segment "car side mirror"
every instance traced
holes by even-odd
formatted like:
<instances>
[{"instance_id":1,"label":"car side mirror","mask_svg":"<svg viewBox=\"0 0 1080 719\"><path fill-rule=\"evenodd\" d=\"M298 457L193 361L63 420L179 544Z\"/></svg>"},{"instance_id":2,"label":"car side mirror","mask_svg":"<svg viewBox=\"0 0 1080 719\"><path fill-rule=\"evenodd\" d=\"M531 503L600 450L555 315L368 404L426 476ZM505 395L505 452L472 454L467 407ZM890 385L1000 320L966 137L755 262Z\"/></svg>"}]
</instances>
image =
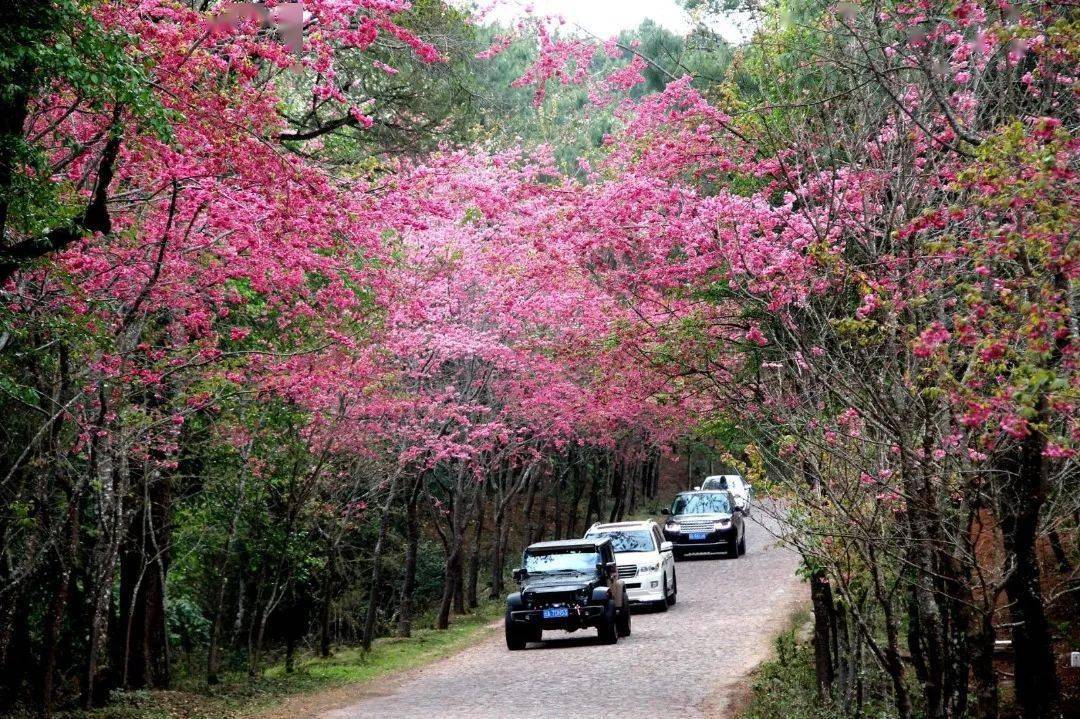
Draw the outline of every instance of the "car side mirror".
<instances>
[{"instance_id":1,"label":"car side mirror","mask_svg":"<svg viewBox=\"0 0 1080 719\"><path fill-rule=\"evenodd\" d=\"M660 514L663 516L669 516L671 513L669 508L665 507L661 509Z\"/></svg>"},{"instance_id":2,"label":"car side mirror","mask_svg":"<svg viewBox=\"0 0 1080 719\"><path fill-rule=\"evenodd\" d=\"M514 582L520 584L525 578L527 574L526 570L523 568L517 568L512 571L512 575Z\"/></svg>"},{"instance_id":3,"label":"car side mirror","mask_svg":"<svg viewBox=\"0 0 1080 719\"><path fill-rule=\"evenodd\" d=\"M671 552L673 549L673 543L669 541L665 541L661 543L660 550L662 552Z\"/></svg>"}]
</instances>

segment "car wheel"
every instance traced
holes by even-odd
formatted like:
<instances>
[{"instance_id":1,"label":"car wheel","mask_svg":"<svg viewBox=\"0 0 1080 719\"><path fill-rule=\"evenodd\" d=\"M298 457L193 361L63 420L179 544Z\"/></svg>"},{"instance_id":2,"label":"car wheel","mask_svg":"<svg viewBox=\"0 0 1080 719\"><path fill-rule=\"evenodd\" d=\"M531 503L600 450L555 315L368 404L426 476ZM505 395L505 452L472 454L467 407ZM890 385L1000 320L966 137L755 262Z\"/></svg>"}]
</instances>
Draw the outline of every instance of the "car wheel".
<instances>
[{"instance_id":1,"label":"car wheel","mask_svg":"<svg viewBox=\"0 0 1080 719\"><path fill-rule=\"evenodd\" d=\"M631 633L631 613L629 604L628 603L624 606L617 624L617 633L619 637L628 637Z\"/></svg>"},{"instance_id":2,"label":"car wheel","mask_svg":"<svg viewBox=\"0 0 1080 719\"><path fill-rule=\"evenodd\" d=\"M669 605L668 592L668 586L666 574L665 574L662 581L662 599L653 603L653 605L656 611L663 612L667 611Z\"/></svg>"},{"instance_id":3,"label":"car wheel","mask_svg":"<svg viewBox=\"0 0 1080 719\"><path fill-rule=\"evenodd\" d=\"M680 550L673 550L673 556L676 561L679 561L683 559L684 555Z\"/></svg>"},{"instance_id":4,"label":"car wheel","mask_svg":"<svg viewBox=\"0 0 1080 719\"><path fill-rule=\"evenodd\" d=\"M513 626L511 619L509 609L506 616L504 625L506 645L509 650L514 651L525 649L526 639L523 633L517 628Z\"/></svg>"},{"instance_id":5,"label":"car wheel","mask_svg":"<svg viewBox=\"0 0 1080 719\"><path fill-rule=\"evenodd\" d=\"M672 590L670 596L668 596L666 602L668 606L674 606L677 601L677 576L673 572L672 579Z\"/></svg>"},{"instance_id":6,"label":"car wheel","mask_svg":"<svg viewBox=\"0 0 1080 719\"><path fill-rule=\"evenodd\" d=\"M605 609L604 615L598 628L598 636L601 642L605 644L616 644L618 640L618 633L616 625L616 611L613 604L609 603Z\"/></svg>"},{"instance_id":7,"label":"car wheel","mask_svg":"<svg viewBox=\"0 0 1080 719\"><path fill-rule=\"evenodd\" d=\"M726 557L730 559L736 559L740 556L739 547L738 541L731 543L729 547L726 552Z\"/></svg>"},{"instance_id":8,"label":"car wheel","mask_svg":"<svg viewBox=\"0 0 1080 719\"><path fill-rule=\"evenodd\" d=\"M744 532L738 543L738 554L745 555L746 551L746 543L745 532Z\"/></svg>"},{"instance_id":9,"label":"car wheel","mask_svg":"<svg viewBox=\"0 0 1080 719\"><path fill-rule=\"evenodd\" d=\"M529 632L527 637L527 641L532 642L542 642L542 628L536 627Z\"/></svg>"}]
</instances>

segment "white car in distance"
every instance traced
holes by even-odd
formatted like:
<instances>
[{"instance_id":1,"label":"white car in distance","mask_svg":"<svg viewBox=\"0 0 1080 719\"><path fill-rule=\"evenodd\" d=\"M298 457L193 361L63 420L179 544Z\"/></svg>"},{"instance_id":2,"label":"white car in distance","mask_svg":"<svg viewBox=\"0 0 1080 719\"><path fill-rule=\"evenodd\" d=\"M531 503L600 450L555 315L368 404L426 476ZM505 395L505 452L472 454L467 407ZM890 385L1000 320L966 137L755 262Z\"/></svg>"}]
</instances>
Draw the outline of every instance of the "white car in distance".
<instances>
[{"instance_id":1,"label":"white car in distance","mask_svg":"<svg viewBox=\"0 0 1080 719\"><path fill-rule=\"evenodd\" d=\"M752 487L740 474L709 475L698 489L703 490L728 490L732 495L737 509L746 517L750 516L752 493Z\"/></svg>"},{"instance_id":2,"label":"white car in distance","mask_svg":"<svg viewBox=\"0 0 1080 719\"><path fill-rule=\"evenodd\" d=\"M672 544L664 539L659 527L653 520L602 524L597 522L585 534L586 539L610 537L614 549L619 577L623 580L629 600L633 603L647 603L663 612L676 603L677 595L677 584Z\"/></svg>"}]
</instances>

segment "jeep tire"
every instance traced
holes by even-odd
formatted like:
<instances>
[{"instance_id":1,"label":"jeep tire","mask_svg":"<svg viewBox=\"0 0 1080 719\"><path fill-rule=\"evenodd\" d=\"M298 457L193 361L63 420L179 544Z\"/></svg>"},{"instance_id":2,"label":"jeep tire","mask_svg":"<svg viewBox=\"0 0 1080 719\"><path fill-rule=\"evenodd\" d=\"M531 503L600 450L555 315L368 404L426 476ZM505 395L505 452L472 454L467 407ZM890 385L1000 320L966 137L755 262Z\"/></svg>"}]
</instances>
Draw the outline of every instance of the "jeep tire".
<instances>
[{"instance_id":1,"label":"jeep tire","mask_svg":"<svg viewBox=\"0 0 1080 719\"><path fill-rule=\"evenodd\" d=\"M505 630L505 637L507 648L512 651L523 650L526 644L526 637L524 632L513 625L511 617L510 611L508 608L506 615L504 626Z\"/></svg>"},{"instance_id":2,"label":"jeep tire","mask_svg":"<svg viewBox=\"0 0 1080 719\"><path fill-rule=\"evenodd\" d=\"M605 610L598 626L598 636L601 642L605 644L616 644L618 640L616 609L613 603L609 600L605 607Z\"/></svg>"},{"instance_id":3,"label":"jeep tire","mask_svg":"<svg viewBox=\"0 0 1080 719\"><path fill-rule=\"evenodd\" d=\"M616 629L619 637L628 637L631 633L631 612L629 602L624 599L624 606L618 617Z\"/></svg>"},{"instance_id":4,"label":"jeep tire","mask_svg":"<svg viewBox=\"0 0 1080 719\"><path fill-rule=\"evenodd\" d=\"M745 555L746 551L746 544L745 531L738 543L738 555Z\"/></svg>"},{"instance_id":5,"label":"jeep tire","mask_svg":"<svg viewBox=\"0 0 1080 719\"><path fill-rule=\"evenodd\" d=\"M677 600L677 575L673 573L672 578L672 590L670 596L666 598L666 603L668 607L676 605Z\"/></svg>"}]
</instances>

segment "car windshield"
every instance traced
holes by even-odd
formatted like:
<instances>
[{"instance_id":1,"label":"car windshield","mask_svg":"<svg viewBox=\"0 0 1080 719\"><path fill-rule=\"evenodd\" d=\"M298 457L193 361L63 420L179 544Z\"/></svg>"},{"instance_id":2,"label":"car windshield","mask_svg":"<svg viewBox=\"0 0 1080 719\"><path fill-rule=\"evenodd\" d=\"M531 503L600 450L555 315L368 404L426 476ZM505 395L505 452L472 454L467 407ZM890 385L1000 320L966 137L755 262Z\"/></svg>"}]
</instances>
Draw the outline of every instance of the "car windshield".
<instances>
[{"instance_id":1,"label":"car windshield","mask_svg":"<svg viewBox=\"0 0 1080 719\"><path fill-rule=\"evenodd\" d=\"M569 573L592 574L596 572L596 565L602 561L598 552L578 548L553 550L540 550L536 552L526 552L524 560L524 569L530 574L553 573Z\"/></svg>"},{"instance_id":2,"label":"car windshield","mask_svg":"<svg viewBox=\"0 0 1080 719\"><path fill-rule=\"evenodd\" d=\"M702 493L681 495L677 497L672 506L671 513L675 515L698 514L708 514L712 513L727 514L731 513L727 495L716 493Z\"/></svg>"},{"instance_id":3,"label":"car windshield","mask_svg":"<svg viewBox=\"0 0 1080 719\"><path fill-rule=\"evenodd\" d=\"M630 530L624 531L605 530L597 532L590 532L587 537L591 538L610 537L615 553L626 552L646 552L655 551L655 544L651 532L647 530Z\"/></svg>"}]
</instances>

